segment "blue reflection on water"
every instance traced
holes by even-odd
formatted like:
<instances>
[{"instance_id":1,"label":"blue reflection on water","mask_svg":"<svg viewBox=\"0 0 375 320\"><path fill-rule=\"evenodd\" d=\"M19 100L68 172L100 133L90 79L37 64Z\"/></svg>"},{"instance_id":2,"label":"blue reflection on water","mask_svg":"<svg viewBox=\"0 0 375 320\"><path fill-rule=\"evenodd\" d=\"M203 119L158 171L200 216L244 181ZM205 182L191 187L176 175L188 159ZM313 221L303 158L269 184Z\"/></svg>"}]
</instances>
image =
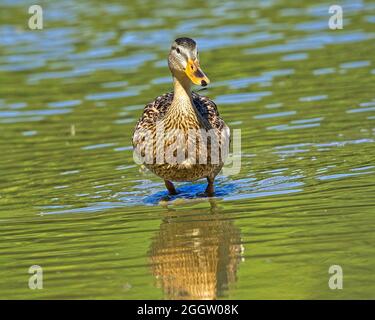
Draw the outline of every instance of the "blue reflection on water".
<instances>
[{"instance_id":1,"label":"blue reflection on water","mask_svg":"<svg viewBox=\"0 0 375 320\"><path fill-rule=\"evenodd\" d=\"M167 191L163 191L157 192L149 196L144 199L144 203L148 204L152 204L154 205L159 203L160 201L165 200L172 201L178 199L193 199L204 198L203 192L205 191L207 184L187 184L179 186L177 189L178 193L177 195L169 195ZM223 197L228 195L232 193L236 190L236 184L232 183L228 183L216 187L215 193L215 197Z\"/></svg>"}]
</instances>

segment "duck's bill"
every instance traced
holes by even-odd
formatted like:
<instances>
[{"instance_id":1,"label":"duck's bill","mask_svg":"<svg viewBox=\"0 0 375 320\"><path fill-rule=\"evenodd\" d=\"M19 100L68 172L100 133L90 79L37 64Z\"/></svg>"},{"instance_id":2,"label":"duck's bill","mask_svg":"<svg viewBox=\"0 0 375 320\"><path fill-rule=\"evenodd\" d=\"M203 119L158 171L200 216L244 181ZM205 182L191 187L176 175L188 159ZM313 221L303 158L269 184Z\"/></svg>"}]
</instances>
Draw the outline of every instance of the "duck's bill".
<instances>
[{"instance_id":1,"label":"duck's bill","mask_svg":"<svg viewBox=\"0 0 375 320\"><path fill-rule=\"evenodd\" d=\"M185 72L192 82L197 85L205 86L211 82L201 69L198 60L192 61L194 60L189 59L188 62Z\"/></svg>"}]
</instances>

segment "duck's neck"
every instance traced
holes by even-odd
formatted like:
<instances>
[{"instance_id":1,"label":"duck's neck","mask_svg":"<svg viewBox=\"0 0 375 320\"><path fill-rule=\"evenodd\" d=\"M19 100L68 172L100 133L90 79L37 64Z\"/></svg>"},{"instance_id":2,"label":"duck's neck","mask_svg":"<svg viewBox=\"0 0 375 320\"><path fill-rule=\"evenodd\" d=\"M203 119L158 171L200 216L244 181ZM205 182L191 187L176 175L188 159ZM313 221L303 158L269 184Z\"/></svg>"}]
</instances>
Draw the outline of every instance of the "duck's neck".
<instances>
[{"instance_id":1,"label":"duck's neck","mask_svg":"<svg viewBox=\"0 0 375 320\"><path fill-rule=\"evenodd\" d=\"M183 116L195 114L195 109L192 98L191 88L191 84L189 79L185 78L179 78L173 77L174 87L174 96L170 107L169 112L174 114L174 116Z\"/></svg>"}]
</instances>

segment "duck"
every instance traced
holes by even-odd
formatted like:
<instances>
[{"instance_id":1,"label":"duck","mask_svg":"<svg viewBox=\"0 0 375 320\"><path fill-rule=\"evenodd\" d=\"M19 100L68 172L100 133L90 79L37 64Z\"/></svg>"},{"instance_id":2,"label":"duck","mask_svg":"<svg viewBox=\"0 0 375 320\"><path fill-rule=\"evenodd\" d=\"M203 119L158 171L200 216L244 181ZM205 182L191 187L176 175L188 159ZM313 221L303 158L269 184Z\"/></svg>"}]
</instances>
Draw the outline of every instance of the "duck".
<instances>
[{"instance_id":1,"label":"duck","mask_svg":"<svg viewBox=\"0 0 375 320\"><path fill-rule=\"evenodd\" d=\"M173 91L161 95L145 106L143 112L134 129L132 140L133 148L137 161L163 180L170 196L178 194L174 182L187 181L191 182L201 179L207 179L207 187L203 194L210 197L215 195L214 180L221 170L229 151L230 137L230 129L221 117L216 104L209 98L191 90L193 85L205 87L211 82L200 66L199 54L197 44L192 38L182 37L173 41L168 57L168 66L172 75L173 83Z\"/></svg>"}]
</instances>

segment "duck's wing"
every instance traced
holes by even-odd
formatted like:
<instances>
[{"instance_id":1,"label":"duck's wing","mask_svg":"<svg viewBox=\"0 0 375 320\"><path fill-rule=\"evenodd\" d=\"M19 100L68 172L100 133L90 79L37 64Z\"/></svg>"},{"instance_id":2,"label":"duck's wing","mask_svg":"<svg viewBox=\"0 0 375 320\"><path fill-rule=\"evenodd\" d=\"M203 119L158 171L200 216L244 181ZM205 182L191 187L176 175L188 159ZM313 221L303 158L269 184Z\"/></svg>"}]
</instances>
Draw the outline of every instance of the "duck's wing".
<instances>
[{"instance_id":1,"label":"duck's wing","mask_svg":"<svg viewBox=\"0 0 375 320\"><path fill-rule=\"evenodd\" d=\"M153 127L157 121L163 118L167 111L170 106L173 99L173 92L169 92L157 97L155 100L145 106L143 113L141 117L137 123L135 130L142 128L143 129L147 129Z\"/></svg>"},{"instance_id":2,"label":"duck's wing","mask_svg":"<svg viewBox=\"0 0 375 320\"><path fill-rule=\"evenodd\" d=\"M170 106L173 99L173 92L169 92L157 97L155 100L145 106L144 110L142 115L138 121L135 127L132 139L133 144L134 148L137 144L145 139L147 131L154 128L157 121L163 118L167 111Z\"/></svg>"},{"instance_id":3,"label":"duck's wing","mask_svg":"<svg viewBox=\"0 0 375 320\"><path fill-rule=\"evenodd\" d=\"M210 99L208 97L202 96L194 92L193 91L192 98L193 96L193 101L197 109L201 114L209 123L212 127L213 128L220 130L220 131L227 128L227 126L224 121L220 116L219 112L215 103Z\"/></svg>"}]
</instances>

